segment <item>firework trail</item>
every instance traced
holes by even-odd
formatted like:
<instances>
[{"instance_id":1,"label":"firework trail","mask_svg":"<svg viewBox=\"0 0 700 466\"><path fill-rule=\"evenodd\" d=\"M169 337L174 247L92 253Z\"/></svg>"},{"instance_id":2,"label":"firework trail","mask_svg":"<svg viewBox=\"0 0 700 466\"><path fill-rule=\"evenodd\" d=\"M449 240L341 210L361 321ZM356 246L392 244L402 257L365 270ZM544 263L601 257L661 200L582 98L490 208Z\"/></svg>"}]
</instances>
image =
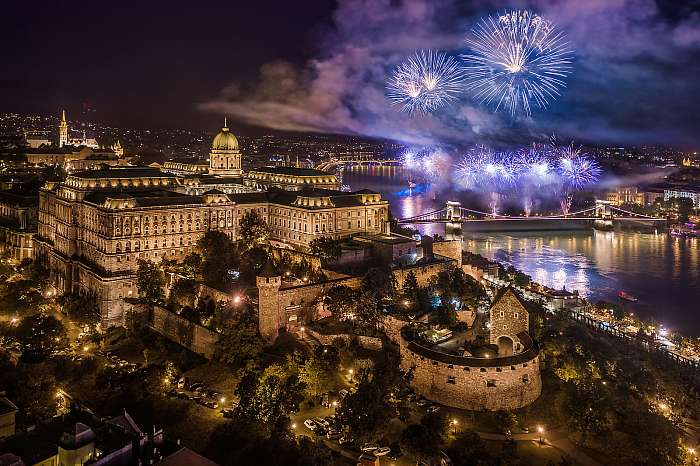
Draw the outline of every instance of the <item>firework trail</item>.
<instances>
[{"instance_id":1,"label":"firework trail","mask_svg":"<svg viewBox=\"0 0 700 466\"><path fill-rule=\"evenodd\" d=\"M464 75L463 70L458 60L444 53L430 50L417 52L405 62L396 67L387 85L387 96L391 102L400 106L403 111L412 114L425 114L432 113L446 104L457 99L464 91Z\"/></svg>"},{"instance_id":2,"label":"firework trail","mask_svg":"<svg viewBox=\"0 0 700 466\"><path fill-rule=\"evenodd\" d=\"M481 19L465 39L470 52L461 56L465 63L466 87L478 101L492 107L497 111L506 110L513 116L520 114L531 115L532 105L544 109L559 96L566 84L565 80L572 71L573 51L564 34L551 22L538 15L526 10L513 10L500 15Z\"/></svg>"}]
</instances>

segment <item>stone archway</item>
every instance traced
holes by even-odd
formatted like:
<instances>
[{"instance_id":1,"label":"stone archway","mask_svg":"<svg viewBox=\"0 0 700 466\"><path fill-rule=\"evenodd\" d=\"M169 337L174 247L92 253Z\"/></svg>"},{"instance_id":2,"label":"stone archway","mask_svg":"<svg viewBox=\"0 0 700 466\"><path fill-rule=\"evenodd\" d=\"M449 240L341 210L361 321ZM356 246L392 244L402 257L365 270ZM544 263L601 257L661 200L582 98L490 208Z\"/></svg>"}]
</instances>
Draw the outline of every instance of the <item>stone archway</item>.
<instances>
[{"instance_id":1,"label":"stone archway","mask_svg":"<svg viewBox=\"0 0 700 466\"><path fill-rule=\"evenodd\" d=\"M497 338L498 354L500 356L511 356L514 352L514 344L513 339L507 336L501 336Z\"/></svg>"}]
</instances>

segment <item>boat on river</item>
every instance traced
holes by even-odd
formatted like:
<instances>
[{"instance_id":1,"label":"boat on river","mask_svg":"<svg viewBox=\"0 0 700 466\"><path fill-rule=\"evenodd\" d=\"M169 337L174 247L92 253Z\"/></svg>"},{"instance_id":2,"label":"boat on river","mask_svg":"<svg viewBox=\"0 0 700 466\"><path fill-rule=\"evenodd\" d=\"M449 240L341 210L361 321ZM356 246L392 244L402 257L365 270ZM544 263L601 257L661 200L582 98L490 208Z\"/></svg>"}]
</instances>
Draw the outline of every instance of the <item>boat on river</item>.
<instances>
[{"instance_id":1,"label":"boat on river","mask_svg":"<svg viewBox=\"0 0 700 466\"><path fill-rule=\"evenodd\" d=\"M623 300L631 302L638 302L638 298L637 298L630 294L624 291L620 291L618 294L618 297Z\"/></svg>"}]
</instances>

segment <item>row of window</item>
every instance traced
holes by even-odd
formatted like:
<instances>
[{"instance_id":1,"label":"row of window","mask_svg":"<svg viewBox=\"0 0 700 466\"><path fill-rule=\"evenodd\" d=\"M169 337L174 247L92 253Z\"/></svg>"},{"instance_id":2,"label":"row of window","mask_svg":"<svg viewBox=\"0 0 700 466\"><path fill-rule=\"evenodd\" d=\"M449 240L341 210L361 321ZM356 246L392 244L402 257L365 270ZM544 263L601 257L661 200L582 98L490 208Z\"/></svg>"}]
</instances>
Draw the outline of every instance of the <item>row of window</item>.
<instances>
[{"instance_id":1,"label":"row of window","mask_svg":"<svg viewBox=\"0 0 700 466\"><path fill-rule=\"evenodd\" d=\"M487 379L486 384L486 386L490 388L492 387L496 387L497 383L496 379ZM530 381L529 376L528 374L524 374L520 380L524 383L529 383ZM453 376L448 376L447 383L450 384L456 384L456 378Z\"/></svg>"}]
</instances>

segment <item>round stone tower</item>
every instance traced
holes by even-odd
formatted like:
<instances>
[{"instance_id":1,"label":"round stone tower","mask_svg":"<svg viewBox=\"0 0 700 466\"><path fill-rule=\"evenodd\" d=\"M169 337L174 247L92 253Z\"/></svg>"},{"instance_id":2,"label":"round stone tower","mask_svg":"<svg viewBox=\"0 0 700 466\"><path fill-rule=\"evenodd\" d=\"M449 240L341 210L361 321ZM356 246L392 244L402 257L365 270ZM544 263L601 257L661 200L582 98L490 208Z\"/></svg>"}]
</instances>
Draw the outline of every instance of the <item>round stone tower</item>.
<instances>
[{"instance_id":1,"label":"round stone tower","mask_svg":"<svg viewBox=\"0 0 700 466\"><path fill-rule=\"evenodd\" d=\"M256 279L259 294L258 305L258 309L259 331L261 335L267 342L272 343L277 338L280 327L283 323L280 318L279 301L279 292L281 285L281 276L272 263L269 261Z\"/></svg>"}]
</instances>

